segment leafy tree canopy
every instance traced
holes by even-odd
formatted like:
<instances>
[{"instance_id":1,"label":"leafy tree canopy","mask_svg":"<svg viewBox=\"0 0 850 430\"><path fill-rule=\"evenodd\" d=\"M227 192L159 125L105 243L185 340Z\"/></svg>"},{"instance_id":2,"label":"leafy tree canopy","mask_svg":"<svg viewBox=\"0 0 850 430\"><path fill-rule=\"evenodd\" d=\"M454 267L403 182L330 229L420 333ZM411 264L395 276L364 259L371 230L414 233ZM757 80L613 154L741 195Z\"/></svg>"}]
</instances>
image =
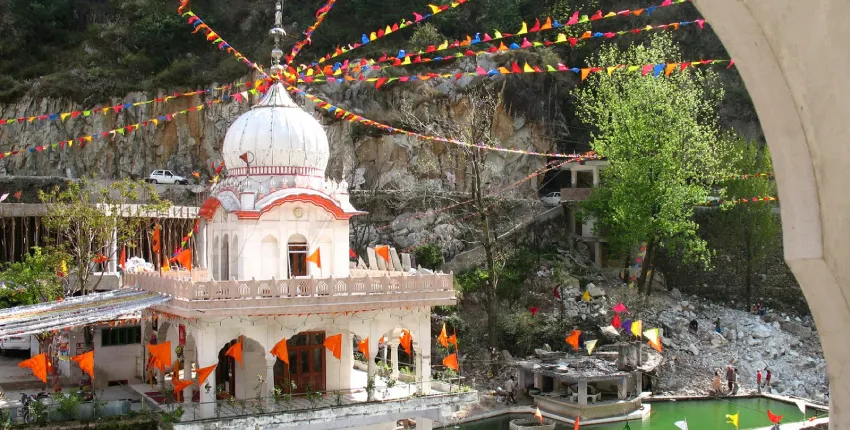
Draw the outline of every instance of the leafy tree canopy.
<instances>
[{"instance_id":1,"label":"leafy tree canopy","mask_svg":"<svg viewBox=\"0 0 850 430\"><path fill-rule=\"evenodd\" d=\"M31 253L26 254L23 260L8 264L0 273L0 281L4 285L0 290L0 308L5 308L17 306L30 305L53 300L64 297L64 292L62 286L63 279L60 275L63 260L65 256L59 252L53 252L33 246Z\"/></svg>"}]
</instances>

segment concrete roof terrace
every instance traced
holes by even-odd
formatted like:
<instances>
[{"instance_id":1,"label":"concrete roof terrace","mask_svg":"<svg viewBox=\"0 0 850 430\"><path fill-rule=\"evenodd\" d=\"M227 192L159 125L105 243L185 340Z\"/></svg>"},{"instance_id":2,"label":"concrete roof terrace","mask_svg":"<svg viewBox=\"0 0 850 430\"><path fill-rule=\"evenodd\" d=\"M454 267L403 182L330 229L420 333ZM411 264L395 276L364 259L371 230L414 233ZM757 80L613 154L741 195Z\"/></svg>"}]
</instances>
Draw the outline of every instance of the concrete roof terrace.
<instances>
[{"instance_id":1,"label":"concrete roof terrace","mask_svg":"<svg viewBox=\"0 0 850 430\"><path fill-rule=\"evenodd\" d=\"M454 288L452 274L403 274L399 272L389 272L384 276L371 276L336 278L310 278L226 281L221 282L211 280L206 271L196 270L191 272L173 272L162 275L155 273L125 273L124 285L171 296L172 300L154 307L159 310L188 318L196 318L222 316L277 315L315 313L319 308L324 313L339 313L392 308L447 305L455 305L457 300Z\"/></svg>"}]
</instances>

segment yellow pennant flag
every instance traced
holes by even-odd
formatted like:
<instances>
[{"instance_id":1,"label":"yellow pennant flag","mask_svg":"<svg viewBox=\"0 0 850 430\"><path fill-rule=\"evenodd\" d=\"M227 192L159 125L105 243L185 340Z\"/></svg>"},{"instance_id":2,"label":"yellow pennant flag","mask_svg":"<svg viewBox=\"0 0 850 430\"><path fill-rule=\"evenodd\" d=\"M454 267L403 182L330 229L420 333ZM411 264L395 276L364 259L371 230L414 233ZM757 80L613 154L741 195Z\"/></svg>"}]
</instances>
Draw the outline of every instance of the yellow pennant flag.
<instances>
[{"instance_id":1,"label":"yellow pennant flag","mask_svg":"<svg viewBox=\"0 0 850 430\"><path fill-rule=\"evenodd\" d=\"M446 41L439 45L437 49L439 50L443 50L447 49L448 45L447 39Z\"/></svg>"},{"instance_id":2,"label":"yellow pennant flag","mask_svg":"<svg viewBox=\"0 0 850 430\"><path fill-rule=\"evenodd\" d=\"M559 33L558 35L555 43L562 43L567 41L567 38L565 34L563 33Z\"/></svg>"},{"instance_id":3,"label":"yellow pennant flag","mask_svg":"<svg viewBox=\"0 0 850 430\"><path fill-rule=\"evenodd\" d=\"M607 73L611 76L613 72L618 68L616 67L607 67Z\"/></svg>"},{"instance_id":4,"label":"yellow pennant flag","mask_svg":"<svg viewBox=\"0 0 850 430\"><path fill-rule=\"evenodd\" d=\"M596 338L593 340L585 341L585 346L589 355L591 355L596 346L597 342Z\"/></svg>"},{"instance_id":5,"label":"yellow pennant flag","mask_svg":"<svg viewBox=\"0 0 850 430\"><path fill-rule=\"evenodd\" d=\"M523 72L526 73L532 73L536 71L527 63L525 63L523 67Z\"/></svg>"},{"instance_id":6,"label":"yellow pennant flag","mask_svg":"<svg viewBox=\"0 0 850 430\"><path fill-rule=\"evenodd\" d=\"M524 21L522 24L522 27L517 34L518 35L526 34L528 32L527 27L527 25Z\"/></svg>"},{"instance_id":7,"label":"yellow pennant flag","mask_svg":"<svg viewBox=\"0 0 850 430\"><path fill-rule=\"evenodd\" d=\"M637 320L632 323L631 327L631 331L635 337L640 337L642 333L642 322L641 320Z\"/></svg>"},{"instance_id":8,"label":"yellow pennant flag","mask_svg":"<svg viewBox=\"0 0 850 430\"><path fill-rule=\"evenodd\" d=\"M736 427L736 430L739 426L739 413L737 413L733 415L727 414L724 416L728 419L727 423L732 424Z\"/></svg>"},{"instance_id":9,"label":"yellow pennant flag","mask_svg":"<svg viewBox=\"0 0 850 430\"><path fill-rule=\"evenodd\" d=\"M586 290L583 294L582 296L582 300L589 302L591 301L591 297L589 293L590 292Z\"/></svg>"}]
</instances>

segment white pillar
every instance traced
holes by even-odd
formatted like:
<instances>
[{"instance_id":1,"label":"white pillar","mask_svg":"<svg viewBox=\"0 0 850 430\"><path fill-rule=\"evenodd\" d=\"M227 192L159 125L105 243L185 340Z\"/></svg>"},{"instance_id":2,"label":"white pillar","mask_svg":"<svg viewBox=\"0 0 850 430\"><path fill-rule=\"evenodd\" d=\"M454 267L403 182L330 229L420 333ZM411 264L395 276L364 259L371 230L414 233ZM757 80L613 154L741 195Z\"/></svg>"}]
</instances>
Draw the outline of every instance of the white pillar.
<instances>
[{"instance_id":1,"label":"white pillar","mask_svg":"<svg viewBox=\"0 0 850 430\"><path fill-rule=\"evenodd\" d=\"M595 264L599 267L603 266L602 265L602 246L601 242L597 240L594 245L594 250Z\"/></svg>"},{"instance_id":2,"label":"white pillar","mask_svg":"<svg viewBox=\"0 0 850 430\"><path fill-rule=\"evenodd\" d=\"M594 167L592 171L593 173L593 186L594 188L598 186L600 181L600 172L598 167Z\"/></svg>"},{"instance_id":3,"label":"white pillar","mask_svg":"<svg viewBox=\"0 0 850 430\"><path fill-rule=\"evenodd\" d=\"M583 406L587 404L587 381L583 379L578 382L578 403Z\"/></svg>"},{"instance_id":4,"label":"white pillar","mask_svg":"<svg viewBox=\"0 0 850 430\"><path fill-rule=\"evenodd\" d=\"M571 175L571 188L577 188L577 174L578 174L577 170L573 169L571 171L570 169Z\"/></svg>"},{"instance_id":5,"label":"white pillar","mask_svg":"<svg viewBox=\"0 0 850 430\"><path fill-rule=\"evenodd\" d=\"M399 344L398 341L392 341L389 343L391 351L392 370L391 377L397 380L399 376L398 355L398 348Z\"/></svg>"},{"instance_id":6,"label":"white pillar","mask_svg":"<svg viewBox=\"0 0 850 430\"><path fill-rule=\"evenodd\" d=\"M380 351L380 344L379 342L382 335L379 331L379 325L374 320L369 322L370 328L368 338L368 342L370 357L367 357L367 376L374 376L377 372L377 367L375 361L376 356Z\"/></svg>"},{"instance_id":7,"label":"white pillar","mask_svg":"<svg viewBox=\"0 0 850 430\"><path fill-rule=\"evenodd\" d=\"M261 392L262 397L271 396L274 392L275 385L274 376L274 367L278 358L272 355L267 353L266 356L266 377L264 390L265 391Z\"/></svg>"},{"instance_id":8,"label":"white pillar","mask_svg":"<svg viewBox=\"0 0 850 430\"><path fill-rule=\"evenodd\" d=\"M628 377L626 376L622 376L618 384L618 389L619 399L622 400L626 400L628 397Z\"/></svg>"},{"instance_id":9,"label":"white pillar","mask_svg":"<svg viewBox=\"0 0 850 430\"><path fill-rule=\"evenodd\" d=\"M416 420L416 429L419 430L432 430L433 428L433 421L430 419L420 417L416 417L415 422Z\"/></svg>"},{"instance_id":10,"label":"white pillar","mask_svg":"<svg viewBox=\"0 0 850 430\"><path fill-rule=\"evenodd\" d=\"M112 229L112 243L110 251L110 259L109 270L113 272L117 272L118 268L118 254L117 231L114 226Z\"/></svg>"},{"instance_id":11,"label":"white pillar","mask_svg":"<svg viewBox=\"0 0 850 430\"><path fill-rule=\"evenodd\" d=\"M426 307L424 314L418 318L418 344L420 348L416 357L416 379L420 384L416 389L424 394L430 394L431 370L431 344L430 307Z\"/></svg>"},{"instance_id":12,"label":"white pillar","mask_svg":"<svg viewBox=\"0 0 850 430\"><path fill-rule=\"evenodd\" d=\"M201 217L199 224L199 229L197 237L197 245L196 247L199 255L198 260L198 264L200 268L206 269L209 267L207 258L208 254L207 245L207 223L205 218Z\"/></svg>"},{"instance_id":13,"label":"white pillar","mask_svg":"<svg viewBox=\"0 0 850 430\"><path fill-rule=\"evenodd\" d=\"M218 353L219 349L215 330L210 328L200 328L195 330L194 335L197 351L197 358L198 368L207 367L218 363ZM214 372L210 374L203 386L199 386L201 407L200 405L201 416L205 418L215 417L216 386L216 373L220 370L216 368ZM207 385L211 388L209 390L205 389Z\"/></svg>"}]
</instances>

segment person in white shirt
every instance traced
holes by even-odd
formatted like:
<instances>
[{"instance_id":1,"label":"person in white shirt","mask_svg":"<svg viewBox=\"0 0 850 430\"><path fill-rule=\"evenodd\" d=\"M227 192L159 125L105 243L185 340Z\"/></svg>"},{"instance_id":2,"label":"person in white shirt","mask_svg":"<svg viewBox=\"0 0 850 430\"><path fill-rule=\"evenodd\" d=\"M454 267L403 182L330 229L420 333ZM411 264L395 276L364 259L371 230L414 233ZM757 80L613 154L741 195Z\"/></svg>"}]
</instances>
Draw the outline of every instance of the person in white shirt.
<instances>
[{"instance_id":1,"label":"person in white shirt","mask_svg":"<svg viewBox=\"0 0 850 430\"><path fill-rule=\"evenodd\" d=\"M515 392L517 387L517 384L513 375L507 380L505 390L507 394L506 404L512 404L510 403L516 404L515 396Z\"/></svg>"}]
</instances>

